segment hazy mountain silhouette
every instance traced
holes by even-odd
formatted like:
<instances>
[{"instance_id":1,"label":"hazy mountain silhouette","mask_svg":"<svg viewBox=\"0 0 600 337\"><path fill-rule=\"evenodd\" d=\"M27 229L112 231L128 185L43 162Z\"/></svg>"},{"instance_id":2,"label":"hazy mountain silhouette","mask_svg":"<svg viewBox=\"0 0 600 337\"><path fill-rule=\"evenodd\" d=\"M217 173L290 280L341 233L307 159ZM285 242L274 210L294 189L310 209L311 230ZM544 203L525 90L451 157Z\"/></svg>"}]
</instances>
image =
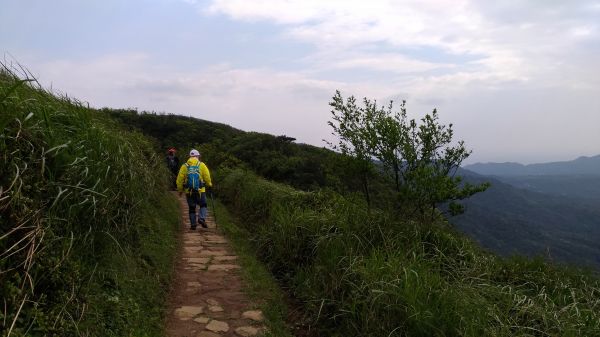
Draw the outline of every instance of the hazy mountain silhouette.
<instances>
[{"instance_id":1,"label":"hazy mountain silhouette","mask_svg":"<svg viewBox=\"0 0 600 337\"><path fill-rule=\"evenodd\" d=\"M530 255L545 255L555 261L600 267L600 207L589 198L584 202L580 199L536 192L507 184L494 177L483 176L462 168L459 173L468 181L472 183L490 182L492 186L486 191L475 195L465 202L466 210L465 214L450 219L452 223L487 248L502 255L519 254ZM567 184L566 179L562 184Z\"/></svg>"},{"instance_id":2,"label":"hazy mountain silhouette","mask_svg":"<svg viewBox=\"0 0 600 337\"><path fill-rule=\"evenodd\" d=\"M597 205L600 209L600 175L529 175L525 176L494 176L498 179L515 187L541 193L577 199L582 203Z\"/></svg>"},{"instance_id":3,"label":"hazy mountain silhouette","mask_svg":"<svg viewBox=\"0 0 600 337\"><path fill-rule=\"evenodd\" d=\"M600 155L589 157L583 156L571 161L554 162L533 164L525 165L513 162L501 163L478 163L464 166L464 168L473 172L485 175L495 175L499 176L516 175L600 175Z\"/></svg>"}]
</instances>

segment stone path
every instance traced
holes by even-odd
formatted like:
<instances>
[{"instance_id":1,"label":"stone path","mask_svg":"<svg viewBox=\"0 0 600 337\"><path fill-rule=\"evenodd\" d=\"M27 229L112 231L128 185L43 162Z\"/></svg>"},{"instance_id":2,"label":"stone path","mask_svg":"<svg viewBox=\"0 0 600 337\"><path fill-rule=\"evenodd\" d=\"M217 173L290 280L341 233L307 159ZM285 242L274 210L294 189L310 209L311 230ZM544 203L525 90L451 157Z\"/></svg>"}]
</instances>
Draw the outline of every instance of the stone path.
<instances>
[{"instance_id":1,"label":"stone path","mask_svg":"<svg viewBox=\"0 0 600 337\"><path fill-rule=\"evenodd\" d=\"M176 263L175 272L169 299L166 332L167 337L259 336L265 329L263 322L264 318L261 310L252 310L256 307L242 292L243 285L239 272L240 266L227 241L215 227L215 222L211 215L207 220L208 230L200 227L193 231L190 227L185 196L179 198L183 223L180 238L180 248Z\"/></svg>"}]
</instances>

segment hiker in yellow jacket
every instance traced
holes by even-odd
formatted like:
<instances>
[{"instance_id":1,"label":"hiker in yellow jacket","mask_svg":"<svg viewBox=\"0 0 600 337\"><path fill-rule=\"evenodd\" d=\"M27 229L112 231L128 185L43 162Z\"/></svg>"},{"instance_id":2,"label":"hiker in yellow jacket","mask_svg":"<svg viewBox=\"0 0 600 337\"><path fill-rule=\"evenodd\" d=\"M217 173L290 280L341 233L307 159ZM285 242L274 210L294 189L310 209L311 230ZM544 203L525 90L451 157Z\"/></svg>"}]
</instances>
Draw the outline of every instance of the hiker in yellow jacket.
<instances>
[{"instance_id":1,"label":"hiker in yellow jacket","mask_svg":"<svg viewBox=\"0 0 600 337\"><path fill-rule=\"evenodd\" d=\"M200 152L193 148L190 152L190 157L185 164L181 166L176 181L177 189L181 195L185 189L187 202L189 207L189 214L191 229L195 230L197 225L196 220L196 206L198 205L200 209L199 216L197 220L203 228L207 228L206 220L207 214L206 187L212 188L212 183L209 170L204 163L200 161Z\"/></svg>"}]
</instances>

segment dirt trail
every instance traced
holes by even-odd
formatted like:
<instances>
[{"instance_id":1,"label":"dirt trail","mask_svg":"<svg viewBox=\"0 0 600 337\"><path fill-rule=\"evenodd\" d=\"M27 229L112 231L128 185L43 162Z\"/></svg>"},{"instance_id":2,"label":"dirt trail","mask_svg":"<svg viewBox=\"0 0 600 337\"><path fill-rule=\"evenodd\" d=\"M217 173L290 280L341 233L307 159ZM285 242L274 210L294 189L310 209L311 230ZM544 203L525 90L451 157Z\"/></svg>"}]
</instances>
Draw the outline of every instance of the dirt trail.
<instances>
[{"instance_id":1,"label":"dirt trail","mask_svg":"<svg viewBox=\"0 0 600 337\"><path fill-rule=\"evenodd\" d=\"M209 229L204 229L200 226L195 230L190 229L187 205L184 196L179 198L183 223L180 236L180 246L175 268L174 280L169 298L166 331L167 337L205 337L228 336L258 336L264 329L262 312L252 309L256 306L242 293L243 283L239 274L239 266L228 242L216 227L214 219L210 213L207 222Z\"/></svg>"}]
</instances>

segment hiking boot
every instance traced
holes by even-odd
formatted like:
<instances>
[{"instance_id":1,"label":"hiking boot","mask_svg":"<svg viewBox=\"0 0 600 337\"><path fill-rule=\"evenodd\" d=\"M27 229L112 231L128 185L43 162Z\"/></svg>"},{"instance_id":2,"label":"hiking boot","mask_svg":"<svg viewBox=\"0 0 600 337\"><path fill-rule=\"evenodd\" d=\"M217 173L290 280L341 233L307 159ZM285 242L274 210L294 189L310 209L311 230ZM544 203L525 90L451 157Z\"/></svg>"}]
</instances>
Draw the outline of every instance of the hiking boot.
<instances>
[{"instance_id":1,"label":"hiking boot","mask_svg":"<svg viewBox=\"0 0 600 337\"><path fill-rule=\"evenodd\" d=\"M196 230L197 225L196 227L196 225L193 225L189 228L192 230Z\"/></svg>"},{"instance_id":2,"label":"hiking boot","mask_svg":"<svg viewBox=\"0 0 600 337\"><path fill-rule=\"evenodd\" d=\"M205 220L201 218L199 220L199 224L204 228L208 228L208 227Z\"/></svg>"}]
</instances>

